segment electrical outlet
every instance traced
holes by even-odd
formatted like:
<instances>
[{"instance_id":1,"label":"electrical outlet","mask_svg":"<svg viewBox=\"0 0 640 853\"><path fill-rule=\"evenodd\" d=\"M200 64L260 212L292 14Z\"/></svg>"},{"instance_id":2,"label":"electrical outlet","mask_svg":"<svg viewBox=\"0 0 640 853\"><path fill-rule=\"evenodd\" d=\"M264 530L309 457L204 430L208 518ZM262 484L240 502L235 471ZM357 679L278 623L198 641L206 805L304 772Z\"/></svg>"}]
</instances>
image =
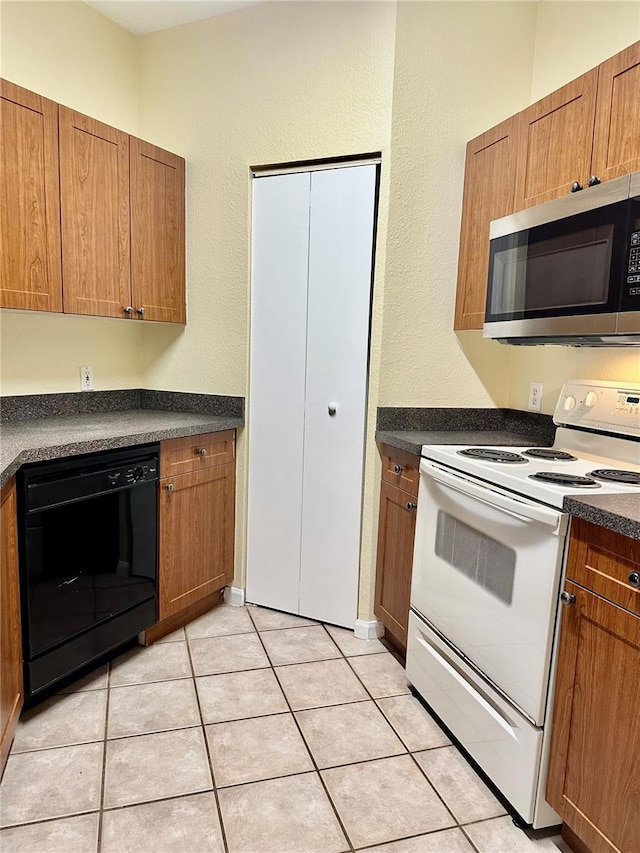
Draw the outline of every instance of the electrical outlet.
<instances>
[{"instance_id":1,"label":"electrical outlet","mask_svg":"<svg viewBox=\"0 0 640 853\"><path fill-rule=\"evenodd\" d=\"M80 387L82 391L90 391L94 390L93 375L92 368L88 366L80 366Z\"/></svg>"},{"instance_id":2,"label":"electrical outlet","mask_svg":"<svg viewBox=\"0 0 640 853\"><path fill-rule=\"evenodd\" d=\"M528 410L540 412L541 410L541 404L543 388L543 382L531 382L529 385Z\"/></svg>"}]
</instances>

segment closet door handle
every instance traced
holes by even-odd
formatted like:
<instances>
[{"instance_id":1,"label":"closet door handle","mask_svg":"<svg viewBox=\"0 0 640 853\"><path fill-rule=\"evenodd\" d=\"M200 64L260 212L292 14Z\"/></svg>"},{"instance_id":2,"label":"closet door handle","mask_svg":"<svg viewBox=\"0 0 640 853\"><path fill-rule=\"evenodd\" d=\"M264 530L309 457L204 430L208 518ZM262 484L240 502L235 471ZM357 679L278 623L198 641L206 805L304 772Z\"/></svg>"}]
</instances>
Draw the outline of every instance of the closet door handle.
<instances>
[{"instance_id":1,"label":"closet door handle","mask_svg":"<svg viewBox=\"0 0 640 853\"><path fill-rule=\"evenodd\" d=\"M328 413L330 417L334 417L336 415L337 411L337 404L335 403L329 403L328 408Z\"/></svg>"}]
</instances>

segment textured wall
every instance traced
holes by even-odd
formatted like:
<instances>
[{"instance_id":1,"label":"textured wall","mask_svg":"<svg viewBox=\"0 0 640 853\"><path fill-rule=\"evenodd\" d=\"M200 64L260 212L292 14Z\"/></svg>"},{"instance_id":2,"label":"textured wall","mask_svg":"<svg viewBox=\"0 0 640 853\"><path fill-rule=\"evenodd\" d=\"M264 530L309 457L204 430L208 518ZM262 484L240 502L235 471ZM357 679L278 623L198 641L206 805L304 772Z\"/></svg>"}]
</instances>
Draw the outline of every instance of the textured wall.
<instances>
[{"instance_id":1,"label":"textured wall","mask_svg":"<svg viewBox=\"0 0 640 853\"><path fill-rule=\"evenodd\" d=\"M0 23L0 76L129 132L137 133L137 86L136 39L82 2L15 2L3 2ZM121 321L62 315L2 310L0 319L2 331L2 394L12 394L75 391L80 389L79 365L93 366L96 390L139 387L139 328Z\"/></svg>"},{"instance_id":2,"label":"textured wall","mask_svg":"<svg viewBox=\"0 0 640 853\"><path fill-rule=\"evenodd\" d=\"M373 439L377 393L386 227L394 45L395 5L382 2L269 3L148 36L140 41L140 134L187 157L187 236L188 324L184 331L152 325L143 327L143 386L248 396L251 166L380 151L383 158L369 404L369 438L366 461L361 584L361 618L370 618L375 548L376 490L379 463ZM238 515L236 547L236 584L244 585L244 565L247 440L241 435L238 450Z\"/></svg>"},{"instance_id":3,"label":"textured wall","mask_svg":"<svg viewBox=\"0 0 640 853\"><path fill-rule=\"evenodd\" d=\"M472 406L505 405L508 394L510 351L473 333L455 334L452 329L455 298L465 147L468 140L520 109L529 100L536 17L535 3L402 2L398 7L393 109L391 192L387 253L380 404L407 406Z\"/></svg>"}]
</instances>

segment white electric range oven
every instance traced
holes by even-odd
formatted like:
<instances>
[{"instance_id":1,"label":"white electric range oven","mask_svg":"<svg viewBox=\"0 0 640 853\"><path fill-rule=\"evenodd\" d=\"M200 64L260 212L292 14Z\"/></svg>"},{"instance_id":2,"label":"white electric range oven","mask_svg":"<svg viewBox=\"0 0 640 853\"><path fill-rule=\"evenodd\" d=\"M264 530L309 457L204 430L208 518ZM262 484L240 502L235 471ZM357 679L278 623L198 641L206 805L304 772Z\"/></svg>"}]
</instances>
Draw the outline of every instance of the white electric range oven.
<instances>
[{"instance_id":1,"label":"white electric range oven","mask_svg":"<svg viewBox=\"0 0 640 853\"><path fill-rule=\"evenodd\" d=\"M554 416L557 429L553 448L478 448L450 445L423 446L422 452L407 654L407 678L526 822L538 828L561 822L544 798L559 604L569 516L562 510L564 496L601 494L640 493L640 385L586 381L565 382Z\"/></svg>"}]
</instances>

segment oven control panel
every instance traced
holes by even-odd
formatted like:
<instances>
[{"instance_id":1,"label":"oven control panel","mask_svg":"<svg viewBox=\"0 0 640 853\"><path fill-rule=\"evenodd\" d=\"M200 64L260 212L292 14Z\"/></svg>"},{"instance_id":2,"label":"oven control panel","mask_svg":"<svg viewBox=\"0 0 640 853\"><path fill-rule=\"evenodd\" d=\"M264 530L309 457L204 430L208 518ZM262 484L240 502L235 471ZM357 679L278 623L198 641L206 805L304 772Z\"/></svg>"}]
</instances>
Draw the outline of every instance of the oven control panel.
<instances>
[{"instance_id":1,"label":"oven control panel","mask_svg":"<svg viewBox=\"0 0 640 853\"><path fill-rule=\"evenodd\" d=\"M559 425L576 426L595 430L640 437L640 383L628 383L601 382L593 380L577 380L565 382L554 415L554 422Z\"/></svg>"}]
</instances>

